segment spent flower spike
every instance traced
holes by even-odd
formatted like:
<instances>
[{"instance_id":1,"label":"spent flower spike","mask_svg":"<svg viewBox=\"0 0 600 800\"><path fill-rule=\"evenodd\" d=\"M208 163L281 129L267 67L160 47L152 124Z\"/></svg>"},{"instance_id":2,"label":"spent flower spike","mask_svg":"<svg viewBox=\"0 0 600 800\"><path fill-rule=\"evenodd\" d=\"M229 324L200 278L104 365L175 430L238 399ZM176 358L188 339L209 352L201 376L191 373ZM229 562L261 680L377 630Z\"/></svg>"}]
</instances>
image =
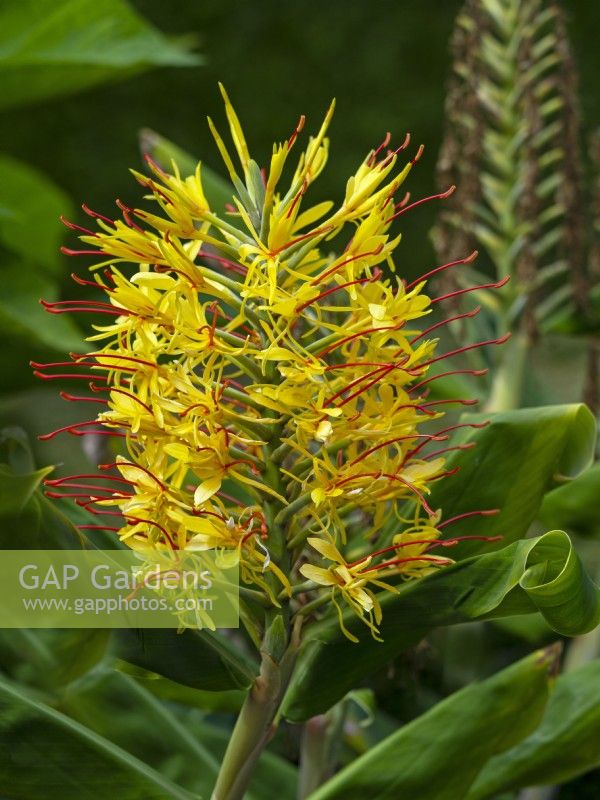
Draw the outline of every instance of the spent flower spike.
<instances>
[{"instance_id":1,"label":"spent flower spike","mask_svg":"<svg viewBox=\"0 0 600 800\"><path fill-rule=\"evenodd\" d=\"M437 301L425 293L427 277L471 261L477 254L432 269L425 277L409 283L398 276L393 257L401 235L390 231L395 219L422 202L395 198L422 151L397 166L410 138L391 150L389 134L348 179L342 203L323 202L306 208L307 191L326 165L329 149L327 132L335 104L292 167L289 186L282 179L304 126L304 116L287 140L274 145L269 167L263 171L251 156L239 119L221 86L233 147L232 155L211 119L209 124L233 185L229 212L211 207L203 186L201 165L188 177L146 158L151 176L132 172L155 205L154 212L117 203L123 219L114 220L83 207L98 225L95 232L67 222L79 235L86 248L66 254L98 257L93 280L75 279L95 298L101 290L106 298L43 303L50 313L87 312L98 316L88 354L71 354L71 362L35 366L40 378L87 380L91 395L62 394L68 400L101 405L96 417L49 434L105 435L114 449L115 460L95 474L48 480L51 496L70 497L96 515L110 517L108 528L139 553L216 549L238 552L242 580L261 593L266 604L290 603L296 615L332 599L348 637L342 605L358 615L377 637L382 612L375 590L396 592L398 580L417 579L452 562L429 551L441 542L442 514L427 502L432 485L453 472L445 467L445 448L427 451L458 425L436 434L422 428L443 415L447 401L427 401L433 365L447 357L436 353L438 328L454 318L429 323ZM334 254L335 240L344 242L341 251Z\"/></svg>"}]
</instances>

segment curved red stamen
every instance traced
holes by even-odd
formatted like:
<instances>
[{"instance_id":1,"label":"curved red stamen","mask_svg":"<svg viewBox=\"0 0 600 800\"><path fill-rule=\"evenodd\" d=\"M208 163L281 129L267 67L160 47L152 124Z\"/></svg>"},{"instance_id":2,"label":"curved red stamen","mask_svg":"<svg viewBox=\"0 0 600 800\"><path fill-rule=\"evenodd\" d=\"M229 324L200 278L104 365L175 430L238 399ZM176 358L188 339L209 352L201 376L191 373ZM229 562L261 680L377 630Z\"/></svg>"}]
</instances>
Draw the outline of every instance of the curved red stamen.
<instances>
[{"instance_id":1,"label":"curved red stamen","mask_svg":"<svg viewBox=\"0 0 600 800\"><path fill-rule=\"evenodd\" d=\"M288 151L291 149L295 142L297 137L302 130L304 126L305 122L305 115L301 115L298 122L296 127L287 141L287 145Z\"/></svg>"},{"instance_id":2,"label":"curved red stamen","mask_svg":"<svg viewBox=\"0 0 600 800\"><path fill-rule=\"evenodd\" d=\"M384 245L382 244L373 250L368 252L360 253L332 266L311 281L309 285L313 286L317 285L332 274L342 267L354 261L371 256L377 256L382 252Z\"/></svg>"},{"instance_id":3,"label":"curved red stamen","mask_svg":"<svg viewBox=\"0 0 600 800\"><path fill-rule=\"evenodd\" d=\"M449 559L443 559L439 557L423 555L419 556L407 557L387 561L375 566L362 570L363 573L374 571L378 571L393 566L418 561L433 562L445 566L451 565L453 561Z\"/></svg>"},{"instance_id":4,"label":"curved red stamen","mask_svg":"<svg viewBox=\"0 0 600 800\"><path fill-rule=\"evenodd\" d=\"M71 273L71 278L78 284L84 286L89 286L93 288L100 289L108 292L112 291L110 288L103 284L94 281L90 281L82 278L75 273Z\"/></svg>"},{"instance_id":5,"label":"curved red stamen","mask_svg":"<svg viewBox=\"0 0 600 800\"><path fill-rule=\"evenodd\" d=\"M93 420L92 421L78 422L65 426L59 428L47 434L39 435L37 439L45 441L53 438L57 435L64 432L74 433L76 435L80 435L80 432L76 429L97 425L102 425L103 421ZM121 425L121 427L125 427L125 425Z\"/></svg>"},{"instance_id":6,"label":"curved red stamen","mask_svg":"<svg viewBox=\"0 0 600 800\"><path fill-rule=\"evenodd\" d=\"M478 306L471 311L467 312L445 319L434 324L421 332L409 342L412 345L420 339L438 328L455 321L465 318L472 318L481 312L481 306Z\"/></svg>"},{"instance_id":7,"label":"curved red stamen","mask_svg":"<svg viewBox=\"0 0 600 800\"><path fill-rule=\"evenodd\" d=\"M436 457L444 453L453 451L462 450L466 450L471 449L477 445L474 441L470 443L462 444L449 447L438 450L427 454L422 457L424 460Z\"/></svg>"},{"instance_id":8,"label":"curved red stamen","mask_svg":"<svg viewBox=\"0 0 600 800\"><path fill-rule=\"evenodd\" d=\"M389 330L396 330L401 328L405 324L404 321L402 323L392 326L384 326L376 328L372 328L363 330L343 338L315 354L315 358L321 358L333 350L357 338L371 333Z\"/></svg>"},{"instance_id":9,"label":"curved red stamen","mask_svg":"<svg viewBox=\"0 0 600 800\"><path fill-rule=\"evenodd\" d=\"M152 520L143 518L133 517L126 515L124 517L128 524L131 524L132 521L136 523L145 523L157 527L161 531L168 541L171 547L171 549L175 550L179 549L175 544L173 540L170 535L163 526L156 522Z\"/></svg>"},{"instance_id":10,"label":"curved red stamen","mask_svg":"<svg viewBox=\"0 0 600 800\"><path fill-rule=\"evenodd\" d=\"M115 221L99 213L94 211L88 207L84 202L81 207L85 213L93 218L101 220L113 227L116 225Z\"/></svg>"},{"instance_id":11,"label":"curved red stamen","mask_svg":"<svg viewBox=\"0 0 600 800\"><path fill-rule=\"evenodd\" d=\"M125 461L120 461L118 462L114 462L107 464L99 464L98 468L102 470L107 470L113 468L117 468L120 466L127 466L139 469L146 474L160 486L163 491L167 491L166 485L159 480L150 470L136 463Z\"/></svg>"},{"instance_id":12,"label":"curved red stamen","mask_svg":"<svg viewBox=\"0 0 600 800\"><path fill-rule=\"evenodd\" d=\"M432 304L439 302L474 291L485 289L494 289L501 288L509 282L511 276L507 276L499 281L474 286L454 291L430 300Z\"/></svg>"},{"instance_id":13,"label":"curved red stamen","mask_svg":"<svg viewBox=\"0 0 600 800\"><path fill-rule=\"evenodd\" d=\"M461 520L477 516L482 516L486 517L490 516L494 516L500 513L500 509L481 510L466 512L455 516L446 520L437 526L439 530L442 530L449 525ZM500 539L503 537L493 537L496 539Z\"/></svg>"},{"instance_id":14,"label":"curved red stamen","mask_svg":"<svg viewBox=\"0 0 600 800\"><path fill-rule=\"evenodd\" d=\"M106 405L108 401L103 399L72 395L64 391L60 391L59 396L63 399L70 401L85 402L89 402Z\"/></svg>"},{"instance_id":15,"label":"curved red stamen","mask_svg":"<svg viewBox=\"0 0 600 800\"><path fill-rule=\"evenodd\" d=\"M487 368L478 370L472 369L467 369L453 370L442 373L439 373L424 380L407 389L409 394L414 392L431 382L440 378L446 377L458 374L469 374L480 377L488 373L489 371Z\"/></svg>"},{"instance_id":16,"label":"curved red stamen","mask_svg":"<svg viewBox=\"0 0 600 800\"><path fill-rule=\"evenodd\" d=\"M455 266L469 264L474 262L478 255L478 251L474 250L470 255L442 265L424 274L405 286L405 291L409 291L421 282L429 279L430 277Z\"/></svg>"},{"instance_id":17,"label":"curved red stamen","mask_svg":"<svg viewBox=\"0 0 600 800\"><path fill-rule=\"evenodd\" d=\"M49 479L44 480L44 484L49 485L58 486L66 481L84 479L84 478L108 480L125 483L133 486L133 482L120 476L102 475L95 473L82 473L61 478Z\"/></svg>"},{"instance_id":18,"label":"curved red stamen","mask_svg":"<svg viewBox=\"0 0 600 800\"><path fill-rule=\"evenodd\" d=\"M295 312L300 313L307 307L331 294L354 285L358 285L378 280L381 275L381 270L376 269L373 276L352 281L334 286L318 295L312 299L296 307Z\"/></svg>"},{"instance_id":19,"label":"curved red stamen","mask_svg":"<svg viewBox=\"0 0 600 800\"><path fill-rule=\"evenodd\" d=\"M501 337L471 344L448 352L420 364L419 365L420 369L449 357L451 357L477 348L492 345L500 345L505 343L511 337L511 333L508 333Z\"/></svg>"},{"instance_id":20,"label":"curved red stamen","mask_svg":"<svg viewBox=\"0 0 600 800\"><path fill-rule=\"evenodd\" d=\"M223 265L229 267L233 271L244 276L247 274L247 267L220 256L217 255L210 252L200 250L197 255L205 258L214 260Z\"/></svg>"}]
</instances>

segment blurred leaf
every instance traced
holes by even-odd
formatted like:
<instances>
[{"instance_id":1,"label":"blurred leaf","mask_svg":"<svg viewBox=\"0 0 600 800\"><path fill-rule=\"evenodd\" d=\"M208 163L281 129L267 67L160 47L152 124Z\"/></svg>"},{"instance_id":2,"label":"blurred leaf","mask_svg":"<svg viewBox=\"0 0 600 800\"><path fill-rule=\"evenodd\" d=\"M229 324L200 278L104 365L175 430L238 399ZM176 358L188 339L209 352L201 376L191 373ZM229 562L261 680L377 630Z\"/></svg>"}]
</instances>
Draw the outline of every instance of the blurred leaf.
<instances>
[{"instance_id":1,"label":"blurred leaf","mask_svg":"<svg viewBox=\"0 0 600 800\"><path fill-rule=\"evenodd\" d=\"M193 796L121 748L77 722L52 708L38 695L0 677L0 792L13 800L112 800L166 800L193 800Z\"/></svg>"},{"instance_id":2,"label":"blurred leaf","mask_svg":"<svg viewBox=\"0 0 600 800\"><path fill-rule=\"evenodd\" d=\"M572 482L556 489L546 495L538 516L542 523L559 526L574 531L582 535L598 535L600 531L600 517L597 504L600 496L600 463L596 463Z\"/></svg>"},{"instance_id":3,"label":"blurred leaf","mask_svg":"<svg viewBox=\"0 0 600 800\"><path fill-rule=\"evenodd\" d=\"M53 471L53 467L47 467L29 474L15 475L7 466L0 464L0 519L19 514L31 499L34 492L44 477Z\"/></svg>"},{"instance_id":4,"label":"blurred leaf","mask_svg":"<svg viewBox=\"0 0 600 800\"><path fill-rule=\"evenodd\" d=\"M176 783L204 797L209 797L229 738L229 729L212 724L198 711L173 704L167 705L156 698L131 677L106 667L85 677L77 683L70 686L64 696L64 709L74 718L138 757L150 762ZM295 769L279 758L265 753L262 757L247 796L248 800L271 800L275 798L294 800Z\"/></svg>"},{"instance_id":5,"label":"blurred leaf","mask_svg":"<svg viewBox=\"0 0 600 800\"><path fill-rule=\"evenodd\" d=\"M17 426L9 426L0 429L0 464L5 464L10 468L12 472L19 474L35 471L35 463L27 434L23 429Z\"/></svg>"},{"instance_id":6,"label":"blurred leaf","mask_svg":"<svg viewBox=\"0 0 600 800\"><path fill-rule=\"evenodd\" d=\"M581 404L515 410L488 415L464 415L464 422L479 422L491 418L491 424L480 430L461 429L456 442L476 442L474 449L452 453L447 462L447 468L461 467L459 472L434 486L428 501L433 508L443 510L444 520L473 510L500 509L500 514L489 518L470 518L450 525L445 532L446 538L473 533L504 537L501 543L465 542L453 548L451 557L459 558L503 545L524 536L535 518L545 493L560 481L577 476L592 463L595 443L595 420L590 411Z\"/></svg>"},{"instance_id":7,"label":"blurred leaf","mask_svg":"<svg viewBox=\"0 0 600 800\"><path fill-rule=\"evenodd\" d=\"M549 673L557 660L557 649L553 647L535 653L479 684L474 684L452 695L384 740L340 772L310 796L310 800L331 800L369 797L373 800L395 800L399 797L416 798L420 800L455 800L464 796L481 769L491 757L516 744L535 729L541 717L548 698Z\"/></svg>"},{"instance_id":8,"label":"blurred leaf","mask_svg":"<svg viewBox=\"0 0 600 800\"><path fill-rule=\"evenodd\" d=\"M202 690L219 691L249 687L258 673L258 665L238 650L225 634L187 629L180 633L166 629L146 629L141 631L135 630L124 630L119 633L115 652L118 657L137 666L158 674L183 685Z\"/></svg>"},{"instance_id":9,"label":"blurred leaf","mask_svg":"<svg viewBox=\"0 0 600 800\"><path fill-rule=\"evenodd\" d=\"M81 352L87 348L75 323L66 316L48 314L40 304L40 298L52 301L58 296L56 286L43 275L26 266L13 264L0 267L3 290L0 299L0 337L6 342L12 343L10 347L3 347L0 353L0 391L13 391L36 381L29 366L29 360L44 360L58 353L62 356L70 350Z\"/></svg>"},{"instance_id":10,"label":"blurred leaf","mask_svg":"<svg viewBox=\"0 0 600 800\"><path fill-rule=\"evenodd\" d=\"M168 679L155 673L145 670L127 662L122 661L117 664L119 669L134 678L143 687L160 699L181 704L190 708L195 708L207 712L237 712L241 707L246 696L246 692L241 690L207 691L192 688Z\"/></svg>"},{"instance_id":11,"label":"blurred leaf","mask_svg":"<svg viewBox=\"0 0 600 800\"><path fill-rule=\"evenodd\" d=\"M63 239L64 229L59 220L60 215L72 216L73 208L69 197L48 178L32 167L7 155L0 155L0 181L3 205L8 212L7 216L0 218L0 242L23 259L26 263L42 266L48 271L57 274L61 269L61 259L59 247Z\"/></svg>"},{"instance_id":12,"label":"blurred leaf","mask_svg":"<svg viewBox=\"0 0 600 800\"><path fill-rule=\"evenodd\" d=\"M140 146L143 153L149 155L162 167L167 170L171 170L171 161L175 162L184 177L194 174L199 161L175 144L150 129L143 129L140 133ZM226 204L230 203L234 192L231 184L203 163L201 169L202 182L205 193L211 208L222 214Z\"/></svg>"},{"instance_id":13,"label":"blurred leaf","mask_svg":"<svg viewBox=\"0 0 600 800\"><path fill-rule=\"evenodd\" d=\"M123 0L63 0L53 3L42 0L5 0L0 7L0 78L3 89L0 98L0 109L26 104L50 97L62 96L108 81L143 71L154 66L192 66L202 63L200 56L188 52L187 46L171 41L142 18Z\"/></svg>"},{"instance_id":14,"label":"blurred leaf","mask_svg":"<svg viewBox=\"0 0 600 800\"><path fill-rule=\"evenodd\" d=\"M600 765L600 703L600 659L560 676L557 681L541 723L529 737L516 746L495 757L484 767L467 796L467 800L480 800L497 796L500 792L532 786L559 784Z\"/></svg>"},{"instance_id":15,"label":"blurred leaf","mask_svg":"<svg viewBox=\"0 0 600 800\"><path fill-rule=\"evenodd\" d=\"M218 772L219 762L201 740L192 735L168 706L159 700L129 676L107 666L84 677L66 689L60 708L83 725L131 753L135 757L151 763L159 770L168 774L171 779L193 792L208 796Z\"/></svg>"},{"instance_id":16,"label":"blurred leaf","mask_svg":"<svg viewBox=\"0 0 600 800\"><path fill-rule=\"evenodd\" d=\"M300 654L297 668L284 702L284 715L295 723L323 712L400 653L418 642L434 627L469 621L530 613L539 610L554 630L564 635L575 635L592 629L598 622L600 614L599 591L585 573L567 535L560 531L554 531L537 538L518 541L501 550L464 560L422 579L400 586L398 594L385 593L380 598L383 614L381 629L382 643L369 637L360 621L350 615L344 620L348 629L362 639L358 645L348 640L341 631L337 618L331 613L308 629Z\"/></svg>"},{"instance_id":17,"label":"blurred leaf","mask_svg":"<svg viewBox=\"0 0 600 800\"><path fill-rule=\"evenodd\" d=\"M45 630L11 629L0 631L0 669L12 679L40 689L55 689L79 677L98 663L104 656L111 631L104 629L77 629Z\"/></svg>"}]
</instances>

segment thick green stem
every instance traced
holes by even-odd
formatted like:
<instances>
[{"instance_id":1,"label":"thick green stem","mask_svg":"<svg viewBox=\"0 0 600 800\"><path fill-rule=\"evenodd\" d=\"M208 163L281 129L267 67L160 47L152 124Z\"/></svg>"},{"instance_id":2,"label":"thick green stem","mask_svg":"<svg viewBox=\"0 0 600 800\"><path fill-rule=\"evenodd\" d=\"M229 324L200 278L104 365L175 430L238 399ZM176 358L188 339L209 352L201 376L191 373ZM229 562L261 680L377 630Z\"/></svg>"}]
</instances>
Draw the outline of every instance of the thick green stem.
<instances>
[{"instance_id":1,"label":"thick green stem","mask_svg":"<svg viewBox=\"0 0 600 800\"><path fill-rule=\"evenodd\" d=\"M239 715L223 759L215 787L212 796L212 800L242 800L245 794L256 764L264 748L271 738L276 728L275 718L292 673L297 649L297 643L295 636L280 661L275 660L269 653L263 652L260 673L249 692Z\"/></svg>"},{"instance_id":2,"label":"thick green stem","mask_svg":"<svg viewBox=\"0 0 600 800\"><path fill-rule=\"evenodd\" d=\"M527 356L530 345L530 340L526 333L519 332L514 334L512 338L503 349L501 360L494 377L489 398L486 405L486 410L495 412L509 410L516 408L520 405L524 381Z\"/></svg>"}]
</instances>

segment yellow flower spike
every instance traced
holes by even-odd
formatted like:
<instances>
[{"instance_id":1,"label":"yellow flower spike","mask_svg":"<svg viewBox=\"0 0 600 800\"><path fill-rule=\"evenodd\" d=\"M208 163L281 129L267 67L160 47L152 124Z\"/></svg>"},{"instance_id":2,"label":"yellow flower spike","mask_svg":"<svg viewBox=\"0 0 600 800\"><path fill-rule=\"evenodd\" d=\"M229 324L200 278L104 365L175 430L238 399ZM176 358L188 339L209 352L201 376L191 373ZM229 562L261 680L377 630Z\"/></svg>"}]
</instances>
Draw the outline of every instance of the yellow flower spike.
<instances>
[{"instance_id":1,"label":"yellow flower spike","mask_svg":"<svg viewBox=\"0 0 600 800\"><path fill-rule=\"evenodd\" d=\"M103 465L94 483L82 484L89 476L76 476L77 499L92 513L114 515L122 540L140 552L214 549L239 559L241 578L274 605L291 603L291 613L305 613L294 587L301 575L314 583L315 602L330 599L347 636L343 610L349 607L377 638L382 612L377 593L451 563L430 550L440 544L440 531L449 523L429 504L431 485L446 476L447 432L428 432L449 403L472 401L430 400L427 395L444 355L436 355L438 328L450 321L437 316L439 300L425 294L428 274L409 283L390 275L402 232L393 228L410 207L394 196L419 155L398 170L398 150L373 149L347 183L343 203L337 208L327 201L308 206L311 185L327 162L333 103L318 131L300 155L290 185L281 189L285 163L303 128L303 117L288 141L274 147L265 181L251 156L238 118L221 86L229 126L245 183L241 181L222 138L208 121L232 182L235 222L210 210L203 188L200 164L192 175L170 174L148 158L152 177L133 172L155 206L152 212L119 205L123 219L114 220L83 208L98 224L97 232L80 228L87 249L66 253L96 256L103 271L86 283L105 292L105 299L44 303L51 313L74 311L96 314L93 352L71 356L74 374L91 386L89 397L65 396L100 404L96 418L53 432L102 433L120 453L112 465ZM472 255L433 269L433 273L473 261ZM64 373L43 372L54 365L36 365L40 377L49 380ZM72 480L55 481L56 494Z\"/></svg>"}]
</instances>

